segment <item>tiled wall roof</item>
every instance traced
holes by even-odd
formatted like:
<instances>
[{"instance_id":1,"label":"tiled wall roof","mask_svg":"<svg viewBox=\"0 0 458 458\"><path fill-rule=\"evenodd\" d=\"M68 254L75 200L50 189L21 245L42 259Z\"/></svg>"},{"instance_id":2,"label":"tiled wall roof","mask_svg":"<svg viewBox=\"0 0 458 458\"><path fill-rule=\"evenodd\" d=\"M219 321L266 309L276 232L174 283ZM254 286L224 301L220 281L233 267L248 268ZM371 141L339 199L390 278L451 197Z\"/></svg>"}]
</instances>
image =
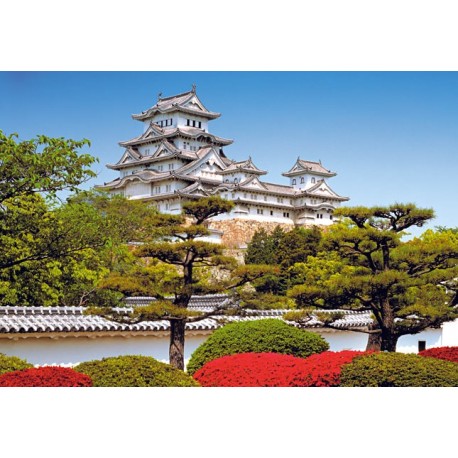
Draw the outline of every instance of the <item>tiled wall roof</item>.
<instances>
[{"instance_id":1,"label":"tiled wall roof","mask_svg":"<svg viewBox=\"0 0 458 458\"><path fill-rule=\"evenodd\" d=\"M85 307L27 307L7 306L0 308L0 334L35 333L105 332L168 331L170 326L167 320L148 321L130 325L113 322L98 316L84 315ZM369 312L360 312L346 311L344 317L334 322L335 327L365 327L372 323ZM192 298L189 308L202 311L210 311L227 299L227 295L210 295L206 296L196 296ZM280 318L287 310L261 310L252 312L252 315L243 317L237 316L230 316L224 317L225 322L253 320L276 317ZM222 326L222 322L212 318L207 318L200 321L186 324L187 330L213 330ZM145 305L151 302L154 298L139 297L126 299L127 303L133 306ZM313 318L306 326L311 327L320 327L320 322Z\"/></svg>"}]
</instances>

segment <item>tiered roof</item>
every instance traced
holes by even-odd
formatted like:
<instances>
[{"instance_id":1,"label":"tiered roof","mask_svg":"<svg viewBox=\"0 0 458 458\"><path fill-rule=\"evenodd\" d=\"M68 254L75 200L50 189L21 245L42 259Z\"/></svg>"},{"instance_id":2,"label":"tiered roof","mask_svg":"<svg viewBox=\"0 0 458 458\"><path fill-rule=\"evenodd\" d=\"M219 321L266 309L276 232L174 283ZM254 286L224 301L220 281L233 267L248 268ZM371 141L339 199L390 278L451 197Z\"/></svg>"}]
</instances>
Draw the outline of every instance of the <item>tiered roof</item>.
<instances>
[{"instance_id":1,"label":"tiered roof","mask_svg":"<svg viewBox=\"0 0 458 458\"><path fill-rule=\"evenodd\" d=\"M321 163L322 162L306 161L298 158L296 162L293 166L289 171L281 175L289 177L309 172L313 173L314 175L318 175L326 177L331 177L336 175L336 173L324 168Z\"/></svg>"},{"instance_id":2,"label":"tiered roof","mask_svg":"<svg viewBox=\"0 0 458 458\"><path fill-rule=\"evenodd\" d=\"M159 96L157 103L149 109L139 114L133 114L132 118L137 120L144 121L158 114L177 112L187 113L199 116L208 119L214 119L219 117L220 113L211 112L204 106L198 97L195 90L195 85L191 91L169 97L162 98Z\"/></svg>"}]
</instances>

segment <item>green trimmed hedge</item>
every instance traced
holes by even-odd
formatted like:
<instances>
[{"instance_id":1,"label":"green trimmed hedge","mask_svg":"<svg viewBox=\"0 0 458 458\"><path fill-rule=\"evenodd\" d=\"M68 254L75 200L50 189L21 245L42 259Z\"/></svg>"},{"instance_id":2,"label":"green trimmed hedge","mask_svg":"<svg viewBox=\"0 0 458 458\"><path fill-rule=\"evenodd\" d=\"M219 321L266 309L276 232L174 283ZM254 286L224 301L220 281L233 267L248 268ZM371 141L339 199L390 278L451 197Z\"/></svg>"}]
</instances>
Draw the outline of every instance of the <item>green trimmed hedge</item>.
<instances>
[{"instance_id":1,"label":"green trimmed hedge","mask_svg":"<svg viewBox=\"0 0 458 458\"><path fill-rule=\"evenodd\" d=\"M341 386L351 387L458 387L458 363L431 358L422 357L415 354L391 353L377 353L365 356L357 357L350 363L343 366L341 374Z\"/></svg>"},{"instance_id":2,"label":"green trimmed hedge","mask_svg":"<svg viewBox=\"0 0 458 458\"><path fill-rule=\"evenodd\" d=\"M29 363L25 360L18 357L12 356L8 356L4 354L0 353L0 374L11 372L18 370L21 370L34 367L33 365Z\"/></svg>"},{"instance_id":3,"label":"green trimmed hedge","mask_svg":"<svg viewBox=\"0 0 458 458\"><path fill-rule=\"evenodd\" d=\"M187 372L192 375L206 363L223 356L242 353L280 353L305 358L315 353L320 353L329 349L329 344L318 334L296 328L279 319L258 319L260 320L230 323L214 331L210 337L193 352L187 366Z\"/></svg>"},{"instance_id":4,"label":"green trimmed hedge","mask_svg":"<svg viewBox=\"0 0 458 458\"><path fill-rule=\"evenodd\" d=\"M195 387L200 385L188 375L182 371L174 368L168 364L160 362L151 357L136 355L110 357L82 363L73 368L74 370L86 374L92 379L94 387Z\"/></svg>"}]
</instances>

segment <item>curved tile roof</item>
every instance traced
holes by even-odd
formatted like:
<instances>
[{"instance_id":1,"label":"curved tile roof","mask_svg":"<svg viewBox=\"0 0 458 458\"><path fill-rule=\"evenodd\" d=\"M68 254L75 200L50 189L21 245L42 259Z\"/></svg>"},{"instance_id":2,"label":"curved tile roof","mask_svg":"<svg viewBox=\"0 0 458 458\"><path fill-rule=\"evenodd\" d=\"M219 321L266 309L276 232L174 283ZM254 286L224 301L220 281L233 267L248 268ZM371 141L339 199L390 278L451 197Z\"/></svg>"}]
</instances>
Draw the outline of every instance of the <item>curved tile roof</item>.
<instances>
[{"instance_id":1,"label":"curved tile roof","mask_svg":"<svg viewBox=\"0 0 458 458\"><path fill-rule=\"evenodd\" d=\"M0 308L0 334L13 335L17 334L52 333L104 332L139 332L168 331L171 326L167 320L148 321L130 325L117 323L98 316L84 315L85 307L28 307L6 306ZM249 311L248 316L226 316L219 318L206 318L200 321L186 324L186 330L191 331L211 331L223 325L221 319L225 322L242 321L248 321L276 317L280 319L287 310L260 310L258 311ZM369 312L346 311L344 318L334 321L333 326L338 328L359 327L365 327L373 322ZM191 299L190 309L208 312L219 306L229 297L221 293L221 295L195 296ZM147 305L155 299L151 297L137 297L126 299L126 303L135 306ZM306 326L319 328L322 324L314 317Z\"/></svg>"}]
</instances>

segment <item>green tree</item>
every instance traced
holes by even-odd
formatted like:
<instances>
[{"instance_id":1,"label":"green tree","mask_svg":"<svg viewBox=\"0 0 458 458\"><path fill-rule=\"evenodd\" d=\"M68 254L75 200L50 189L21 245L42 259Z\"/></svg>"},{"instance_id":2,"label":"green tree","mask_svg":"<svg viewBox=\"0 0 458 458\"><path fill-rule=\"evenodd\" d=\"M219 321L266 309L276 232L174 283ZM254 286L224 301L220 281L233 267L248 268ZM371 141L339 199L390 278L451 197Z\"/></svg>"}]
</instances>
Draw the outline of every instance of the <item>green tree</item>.
<instances>
[{"instance_id":1,"label":"green tree","mask_svg":"<svg viewBox=\"0 0 458 458\"><path fill-rule=\"evenodd\" d=\"M414 204L395 204L388 207L351 207L338 209L335 215L345 218L341 223L332 226L324 237L324 247L338 255L331 258L326 254L321 254L314 259L308 258L307 267L301 267L305 283L290 289L289 295L295 298L299 306L326 309L370 310L374 316L375 326L368 332L378 338L379 349L394 352L399 337L408 334L415 334L431 327L439 327L443 323L457 318L458 291L458 235L452 231L427 231L420 236L407 241L401 240L411 226L422 226L434 216L433 210L417 208ZM324 324L332 328L332 319ZM310 311L306 310L302 319L306 318Z\"/></svg>"},{"instance_id":2,"label":"green tree","mask_svg":"<svg viewBox=\"0 0 458 458\"><path fill-rule=\"evenodd\" d=\"M81 184L96 176L90 167L97 160L88 154L81 154L79 150L91 143L87 140L76 141L71 139L57 138L52 138L41 135L34 139L17 142L18 134L7 136L0 130L0 204L7 199L39 193L45 193L54 197L57 192L65 190L76 191Z\"/></svg>"},{"instance_id":3,"label":"green tree","mask_svg":"<svg viewBox=\"0 0 458 458\"><path fill-rule=\"evenodd\" d=\"M126 243L132 240L148 240L153 229L152 218L158 214L155 208L136 201L131 201L119 196L110 197L99 193L83 192L73 196L65 203L58 206L49 204L39 193L12 197L2 203L0 226L0 305L78 305L95 304L105 301L111 303L121 296L110 291L98 289L98 285L111 271L120 274L138 268L139 260L130 253Z\"/></svg>"},{"instance_id":4,"label":"green tree","mask_svg":"<svg viewBox=\"0 0 458 458\"><path fill-rule=\"evenodd\" d=\"M266 266L238 266L234 258L223 256L223 245L203 241L202 238L210 234L207 224L209 218L230 211L233 207L233 203L217 197L208 197L183 204L183 215L157 215L156 240L139 246L135 251L136 256L155 262L160 261L159 267L165 264L176 267L178 275L170 275L167 284L162 283L160 292L153 282L138 284L139 277L124 277L115 285L109 282L108 287L123 291L127 289L131 292L138 288L158 298L148 306L122 310L105 307L93 308L90 313L101 315L113 320L129 323L161 319L170 321L170 345L169 349L170 365L184 370L185 323L199 321L210 316L233 312L237 306L229 301L219 309L206 313L189 310L188 305L193 294L200 293L217 293L235 289L258 278L273 269ZM196 272L208 269L213 268L214 278L209 280ZM173 293L173 300L164 299L164 291Z\"/></svg>"}]
</instances>

